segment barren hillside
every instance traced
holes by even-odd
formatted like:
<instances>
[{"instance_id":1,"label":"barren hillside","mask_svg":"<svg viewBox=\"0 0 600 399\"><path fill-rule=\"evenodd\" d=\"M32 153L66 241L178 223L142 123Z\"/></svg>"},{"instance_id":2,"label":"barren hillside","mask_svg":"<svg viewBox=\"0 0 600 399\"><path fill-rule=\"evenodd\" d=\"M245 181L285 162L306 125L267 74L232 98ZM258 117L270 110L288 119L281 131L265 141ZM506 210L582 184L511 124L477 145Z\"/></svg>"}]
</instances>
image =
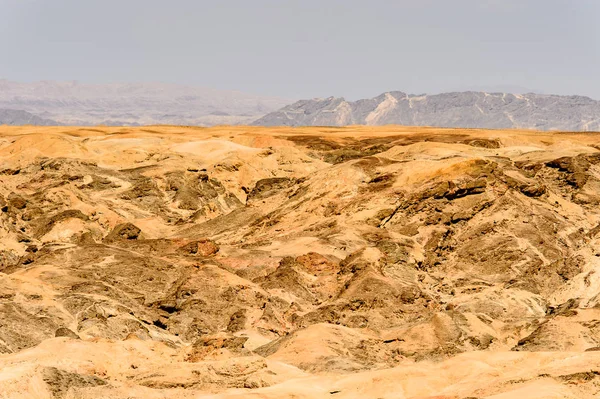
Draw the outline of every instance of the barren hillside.
<instances>
[{"instance_id":1,"label":"barren hillside","mask_svg":"<svg viewBox=\"0 0 600 399\"><path fill-rule=\"evenodd\" d=\"M134 128L36 127L0 127L0 399L151 398L435 398L439 399L596 398L600 387L600 134L397 127L295 128L228 127L196 128L154 126Z\"/></svg>"},{"instance_id":2,"label":"barren hillside","mask_svg":"<svg viewBox=\"0 0 600 399\"><path fill-rule=\"evenodd\" d=\"M403 125L472 128L515 129L529 129L553 131L600 131L600 102L584 96L569 96L537 94L533 93L521 94L477 92L454 92L429 95L415 95L397 91L384 93L374 98L351 101L335 97L301 100L270 113L252 123L256 125L267 126L312 126L381 125L396 124Z\"/></svg>"}]
</instances>

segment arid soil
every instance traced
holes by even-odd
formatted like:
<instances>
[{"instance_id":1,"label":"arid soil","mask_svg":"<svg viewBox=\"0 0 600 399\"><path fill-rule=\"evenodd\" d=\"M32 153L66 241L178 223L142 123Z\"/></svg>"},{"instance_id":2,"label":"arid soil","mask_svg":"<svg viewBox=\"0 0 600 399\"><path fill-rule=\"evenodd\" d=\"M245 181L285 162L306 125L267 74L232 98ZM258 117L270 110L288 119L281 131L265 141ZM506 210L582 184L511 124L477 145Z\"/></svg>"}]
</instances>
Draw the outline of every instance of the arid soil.
<instances>
[{"instance_id":1,"label":"arid soil","mask_svg":"<svg viewBox=\"0 0 600 399\"><path fill-rule=\"evenodd\" d=\"M395 127L299 128L218 127L209 129L157 126L136 128L0 127L0 399L334 398L437 399L597 398L600 388L600 134Z\"/></svg>"}]
</instances>

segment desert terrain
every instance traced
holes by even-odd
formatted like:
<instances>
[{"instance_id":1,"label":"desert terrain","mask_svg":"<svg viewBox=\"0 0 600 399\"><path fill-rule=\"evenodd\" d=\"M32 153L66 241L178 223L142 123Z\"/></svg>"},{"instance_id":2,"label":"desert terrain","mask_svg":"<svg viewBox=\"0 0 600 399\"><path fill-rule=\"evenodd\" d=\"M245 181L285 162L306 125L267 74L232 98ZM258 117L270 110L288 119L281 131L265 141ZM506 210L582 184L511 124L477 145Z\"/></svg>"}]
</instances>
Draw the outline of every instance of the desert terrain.
<instances>
[{"instance_id":1,"label":"desert terrain","mask_svg":"<svg viewBox=\"0 0 600 399\"><path fill-rule=\"evenodd\" d=\"M0 127L0 397L4 399L66 399L317 398L444 399L597 398L600 391L600 133L575 133L384 126L285 128L245 127L5 127Z\"/></svg>"}]
</instances>

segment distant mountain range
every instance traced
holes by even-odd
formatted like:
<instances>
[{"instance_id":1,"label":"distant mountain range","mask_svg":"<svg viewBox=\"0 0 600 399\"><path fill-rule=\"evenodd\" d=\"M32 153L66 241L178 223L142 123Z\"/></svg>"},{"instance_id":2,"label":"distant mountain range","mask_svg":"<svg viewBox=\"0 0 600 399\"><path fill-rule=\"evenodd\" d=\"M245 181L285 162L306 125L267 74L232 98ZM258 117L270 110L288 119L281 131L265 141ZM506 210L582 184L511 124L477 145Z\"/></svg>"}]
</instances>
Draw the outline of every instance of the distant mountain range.
<instances>
[{"instance_id":1,"label":"distant mountain range","mask_svg":"<svg viewBox=\"0 0 600 399\"><path fill-rule=\"evenodd\" d=\"M343 98L330 97L325 99L302 100L271 113L255 121L253 125L272 126L340 126L356 124L375 125L398 124L402 125L477 128L517 128L547 130L592 131L600 131L600 102L586 97L537 94L517 94L474 92L458 92L433 95L410 95L397 91L384 93L374 98L355 101L347 101Z\"/></svg>"},{"instance_id":2,"label":"distant mountain range","mask_svg":"<svg viewBox=\"0 0 600 399\"><path fill-rule=\"evenodd\" d=\"M21 110L5 109L0 109L0 125L29 125L48 126L52 126L61 125L56 121L42 118L25 111Z\"/></svg>"},{"instance_id":3,"label":"distant mountain range","mask_svg":"<svg viewBox=\"0 0 600 399\"><path fill-rule=\"evenodd\" d=\"M283 98L260 96L238 92L159 83L87 84L75 82L42 81L31 83L18 83L0 79L0 124L23 125L137 125L160 124L208 126L218 124L249 124L267 126L340 126L356 124L371 125L398 124L402 125L477 128L516 128L546 130L600 131L600 102L587 97L538 94L513 94L470 91L427 95L414 95L396 91L384 93L374 98L351 101L336 97L298 101L290 105L291 101Z\"/></svg>"},{"instance_id":4,"label":"distant mountain range","mask_svg":"<svg viewBox=\"0 0 600 399\"><path fill-rule=\"evenodd\" d=\"M132 125L155 124L204 125L249 123L267 113L278 109L291 102L291 100L274 97L260 96L238 92L160 83L88 84L74 82L43 81L30 83L19 83L0 79L0 109L23 110L44 119L54 120L57 124L78 125Z\"/></svg>"}]
</instances>

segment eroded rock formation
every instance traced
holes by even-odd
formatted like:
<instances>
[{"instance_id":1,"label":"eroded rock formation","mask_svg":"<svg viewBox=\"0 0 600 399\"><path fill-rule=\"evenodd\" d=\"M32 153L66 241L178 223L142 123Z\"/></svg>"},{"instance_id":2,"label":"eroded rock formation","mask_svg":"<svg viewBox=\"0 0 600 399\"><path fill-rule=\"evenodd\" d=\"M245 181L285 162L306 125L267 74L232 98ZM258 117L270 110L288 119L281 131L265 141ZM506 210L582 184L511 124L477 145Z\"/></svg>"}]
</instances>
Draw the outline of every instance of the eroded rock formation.
<instances>
[{"instance_id":1,"label":"eroded rock formation","mask_svg":"<svg viewBox=\"0 0 600 399\"><path fill-rule=\"evenodd\" d=\"M212 394L222 397L451 398L596 397L600 364L600 273L600 157L597 146L599 135L503 131L384 128L342 128L270 129L246 127L203 129L168 127L83 129L85 128L3 128L0 138L0 398L194 398Z\"/></svg>"}]
</instances>

